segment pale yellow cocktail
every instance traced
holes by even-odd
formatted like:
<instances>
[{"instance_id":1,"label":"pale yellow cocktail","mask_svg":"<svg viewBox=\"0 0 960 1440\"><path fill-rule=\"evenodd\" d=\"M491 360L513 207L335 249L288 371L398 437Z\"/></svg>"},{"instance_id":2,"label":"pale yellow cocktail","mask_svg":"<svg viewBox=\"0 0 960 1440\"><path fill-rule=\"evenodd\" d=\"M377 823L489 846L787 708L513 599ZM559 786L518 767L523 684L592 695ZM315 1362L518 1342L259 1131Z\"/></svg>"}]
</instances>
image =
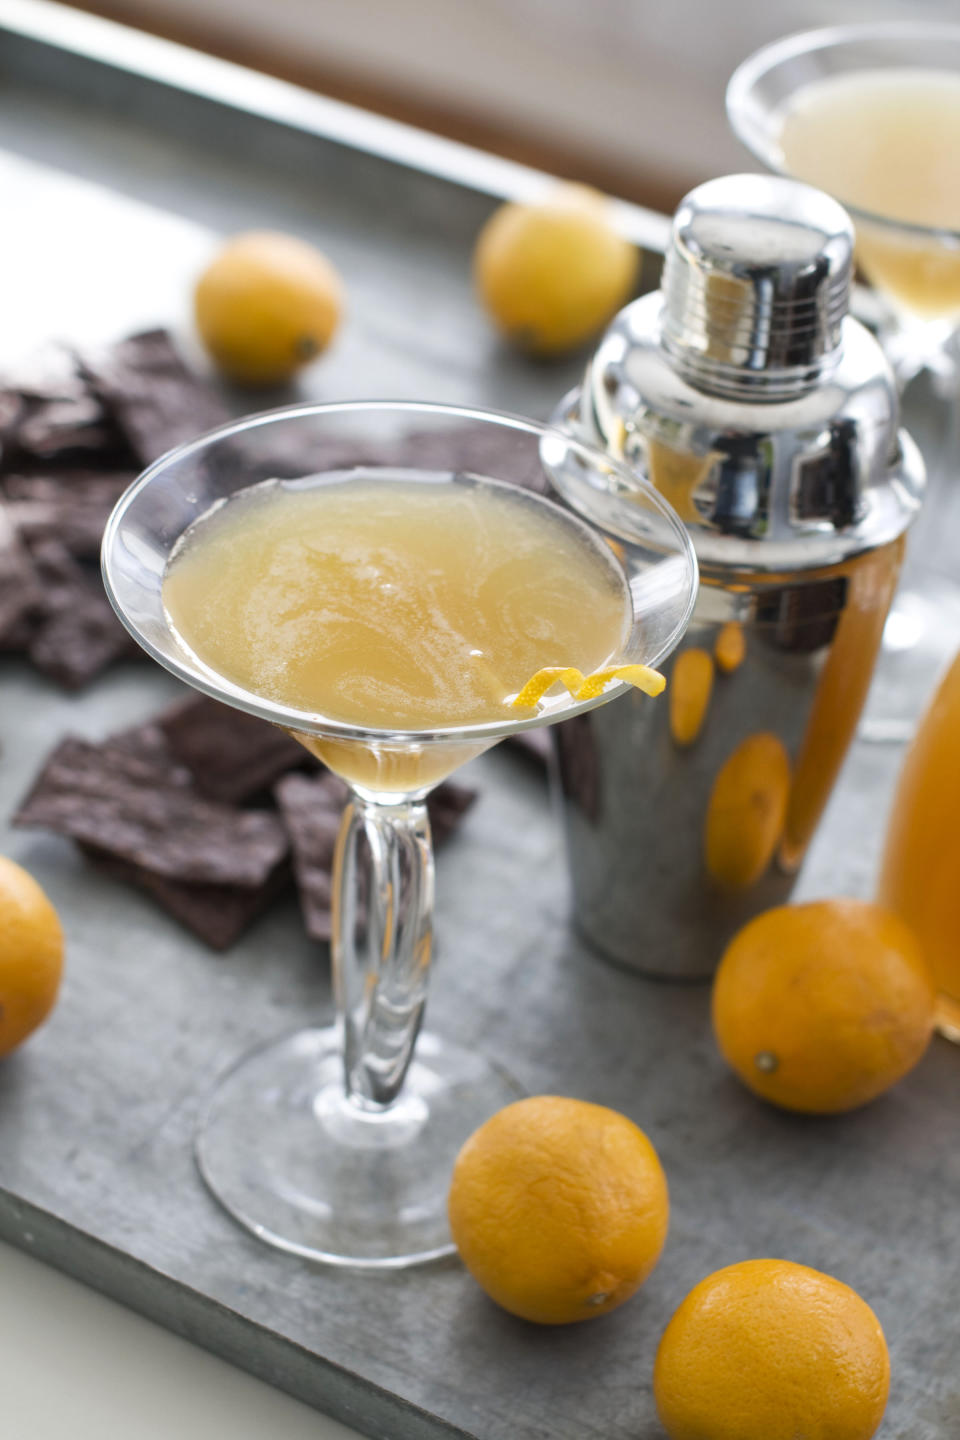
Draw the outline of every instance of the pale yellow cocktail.
<instances>
[{"instance_id":1,"label":"pale yellow cocktail","mask_svg":"<svg viewBox=\"0 0 960 1440\"><path fill-rule=\"evenodd\" d=\"M785 168L792 176L823 188L856 211L857 255L868 277L898 305L915 316L931 319L960 313L960 247L948 239L960 230L960 186L957 181L957 164L960 153L960 73L906 66L871 70L853 70L824 78L799 88L784 111L779 139ZM875 225L866 217L873 215L893 224ZM897 222L925 229L897 228Z\"/></svg>"},{"instance_id":2,"label":"pale yellow cocktail","mask_svg":"<svg viewBox=\"0 0 960 1440\"><path fill-rule=\"evenodd\" d=\"M415 732L508 720L510 700L541 666L574 664L586 674L619 654L633 623L629 592L610 548L559 506L513 486L453 476L438 480L353 478L313 484L270 481L242 491L195 522L174 552L165 576L162 600L176 632L205 667L253 694L308 714L372 730ZM448 774L471 752L451 744L420 755L414 748L301 736L314 752L347 778L382 789Z\"/></svg>"}]
</instances>

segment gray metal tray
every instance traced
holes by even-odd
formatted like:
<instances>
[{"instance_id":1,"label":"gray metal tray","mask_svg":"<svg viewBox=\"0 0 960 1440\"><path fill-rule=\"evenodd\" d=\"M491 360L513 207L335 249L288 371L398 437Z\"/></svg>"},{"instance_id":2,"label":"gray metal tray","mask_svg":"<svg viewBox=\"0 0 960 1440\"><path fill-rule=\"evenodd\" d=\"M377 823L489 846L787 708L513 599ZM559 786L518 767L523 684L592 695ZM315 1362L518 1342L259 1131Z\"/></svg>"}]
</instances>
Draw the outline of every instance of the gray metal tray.
<instances>
[{"instance_id":1,"label":"gray metal tray","mask_svg":"<svg viewBox=\"0 0 960 1440\"><path fill-rule=\"evenodd\" d=\"M709 1034L707 989L652 984L604 965L571 932L560 840L543 781L520 757L495 750L468 771L484 796L439 862L438 965L429 1021L437 1030L506 1064L528 1091L576 1094L624 1110L647 1130L664 1159L674 1207L666 1256L638 1298L597 1323L558 1330L529 1327L492 1307L455 1262L387 1276L328 1271L266 1249L233 1225L208 1197L194 1170L190 1144L199 1104L216 1074L249 1045L329 1012L327 954L305 940L293 902L277 907L226 957L207 953L137 895L96 877L68 844L41 835L0 831L0 849L25 863L48 889L65 920L70 948L65 989L51 1023L0 1068L0 1235L372 1436L651 1440L659 1434L649 1389L653 1356L663 1325L688 1288L711 1269L750 1255L783 1255L829 1271L854 1285L878 1311L892 1346L894 1385L884 1438L940 1440L960 1429L960 1314L956 1301L960 1206L959 1054L940 1040L905 1084L863 1112L830 1121L795 1119L754 1102L719 1062ZM269 224L317 239L345 274L351 311L341 339L310 377L311 393L328 398L389 395L461 401L545 416L580 366L532 366L498 347L470 295L469 258L474 234L497 196L534 190L544 178L204 60L57 8L0 0L0 174L4 191L2 360L14 359L52 334L85 341L182 316L191 278L218 233ZM145 664L119 668L79 698L67 699L14 662L0 669L0 816L7 817L45 752L66 731L97 737L150 713L173 693L173 681ZM853 751L802 880L800 894L869 893L885 810L901 750L860 744ZM623 223L655 249L665 222L625 206Z\"/></svg>"}]
</instances>

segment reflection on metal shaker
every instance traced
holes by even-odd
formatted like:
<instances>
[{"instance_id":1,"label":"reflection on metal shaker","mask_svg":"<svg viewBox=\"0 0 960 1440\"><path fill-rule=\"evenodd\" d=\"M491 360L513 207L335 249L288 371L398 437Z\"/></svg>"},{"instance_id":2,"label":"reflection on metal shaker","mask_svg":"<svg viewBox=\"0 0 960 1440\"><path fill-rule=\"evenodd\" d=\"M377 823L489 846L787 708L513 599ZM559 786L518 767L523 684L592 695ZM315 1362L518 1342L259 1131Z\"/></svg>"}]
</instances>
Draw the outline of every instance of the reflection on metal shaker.
<instances>
[{"instance_id":1,"label":"reflection on metal shaker","mask_svg":"<svg viewBox=\"0 0 960 1440\"><path fill-rule=\"evenodd\" d=\"M853 234L845 211L817 190L773 177L743 176L711 181L686 197L675 217L661 291L633 303L616 318L588 367L582 387L564 400L557 420L641 470L672 503L690 530L701 567L701 592L683 646L667 665L668 691L661 701L631 694L558 727L557 740L576 923L594 945L619 963L662 977L710 976L728 939L752 915L787 898L858 722L901 563L905 531L920 503L924 478L917 450L897 425L897 398L890 370L874 338L847 315Z\"/></svg>"}]
</instances>

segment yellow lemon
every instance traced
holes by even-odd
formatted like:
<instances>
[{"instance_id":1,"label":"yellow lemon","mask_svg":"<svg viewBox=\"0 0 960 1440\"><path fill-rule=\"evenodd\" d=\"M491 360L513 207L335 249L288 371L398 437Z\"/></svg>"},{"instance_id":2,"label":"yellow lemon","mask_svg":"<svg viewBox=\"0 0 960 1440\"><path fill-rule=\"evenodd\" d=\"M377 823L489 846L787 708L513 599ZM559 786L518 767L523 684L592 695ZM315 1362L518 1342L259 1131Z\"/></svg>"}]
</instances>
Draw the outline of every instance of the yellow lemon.
<instances>
[{"instance_id":1,"label":"yellow lemon","mask_svg":"<svg viewBox=\"0 0 960 1440\"><path fill-rule=\"evenodd\" d=\"M10 859L0 856L0 1055L5 1055L16 1047L46 1019L55 1002L61 977L63 957L63 935L56 911L40 886L25 870Z\"/></svg>"},{"instance_id":2,"label":"yellow lemon","mask_svg":"<svg viewBox=\"0 0 960 1440\"><path fill-rule=\"evenodd\" d=\"M811 1113L843 1112L869 1102L903 1077L922 1057L933 1031L935 1000L934 984L917 940L902 921L878 905L854 900L831 900L772 909L750 921L729 944L717 971L713 992L713 1026L721 1053L740 1077L758 1095L785 1108Z\"/></svg>"},{"instance_id":3,"label":"yellow lemon","mask_svg":"<svg viewBox=\"0 0 960 1440\"><path fill-rule=\"evenodd\" d=\"M466 1267L491 1298L514 1315L543 1324L565 1324L605 1314L627 1300L654 1269L665 1243L669 1214L667 1183L657 1155L644 1133L625 1116L602 1106L555 1096L536 1096L515 1103L498 1112L469 1138L456 1160L448 1201L452 1235Z\"/></svg>"},{"instance_id":4,"label":"yellow lemon","mask_svg":"<svg viewBox=\"0 0 960 1440\"><path fill-rule=\"evenodd\" d=\"M873 1311L852 1288L821 1272L784 1260L758 1259L732 1265L707 1277L691 1291L670 1320L658 1347L652 1384L659 1417L671 1440L856 1440L870 1440L881 1423L889 1391L889 1356L882 1329Z\"/></svg>"},{"instance_id":5,"label":"yellow lemon","mask_svg":"<svg viewBox=\"0 0 960 1440\"><path fill-rule=\"evenodd\" d=\"M521 348L538 355L561 354L579 346L597 332L628 299L637 279L638 251L612 225L605 198L580 186L560 187L536 204L509 203L500 207L487 222L479 236L474 253L474 273L478 292L488 313L507 338Z\"/></svg>"},{"instance_id":6,"label":"yellow lemon","mask_svg":"<svg viewBox=\"0 0 960 1440\"><path fill-rule=\"evenodd\" d=\"M297 237L275 232L250 232L233 238L220 251L197 281L194 298L196 326L206 348L222 372L238 384L271 385L284 383L325 349L339 324L343 302L343 286L335 269L322 253Z\"/></svg>"}]
</instances>

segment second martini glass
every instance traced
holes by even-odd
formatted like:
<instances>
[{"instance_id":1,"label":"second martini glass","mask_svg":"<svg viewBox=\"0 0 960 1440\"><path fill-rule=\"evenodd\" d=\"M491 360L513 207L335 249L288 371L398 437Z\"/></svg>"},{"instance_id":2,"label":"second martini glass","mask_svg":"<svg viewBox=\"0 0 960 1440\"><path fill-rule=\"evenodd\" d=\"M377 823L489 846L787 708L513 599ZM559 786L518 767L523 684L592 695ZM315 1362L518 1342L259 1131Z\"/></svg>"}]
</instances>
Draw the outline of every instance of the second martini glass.
<instances>
[{"instance_id":1,"label":"second martini glass","mask_svg":"<svg viewBox=\"0 0 960 1440\"><path fill-rule=\"evenodd\" d=\"M925 454L929 484L924 506L908 545L904 572L884 633L884 656L860 734L867 739L898 742L910 737L937 673L960 641L960 601L954 532L957 513L956 468L960 429L960 223L951 139L960 123L960 24L913 20L837 26L790 36L765 46L743 61L729 81L726 99L728 118L737 137L768 169L827 189L848 209L856 225L858 263L885 305L879 335L902 389L924 369L934 375L941 402L927 407Z\"/></svg>"},{"instance_id":2,"label":"second martini glass","mask_svg":"<svg viewBox=\"0 0 960 1440\"><path fill-rule=\"evenodd\" d=\"M880 335L902 384L926 365L957 390L956 352L950 344L960 322L960 225L950 141L960 117L960 25L919 20L841 26L797 34L763 47L740 65L729 82L726 99L729 121L738 138L767 168L826 189L848 209L857 226L857 260L896 317Z\"/></svg>"},{"instance_id":3,"label":"second martini glass","mask_svg":"<svg viewBox=\"0 0 960 1440\"><path fill-rule=\"evenodd\" d=\"M354 485L348 494L398 497L404 486L469 489L482 501L505 485L533 494L526 523L573 532L616 579L624 610L618 642L603 663L656 665L677 644L690 618L698 572L687 532L669 506L633 473L560 432L508 416L433 405L360 403L292 408L246 419L169 453L144 474L120 501L104 534L103 569L108 594L126 626L152 657L196 689L287 729L351 786L335 858L332 955L338 1018L333 1026L300 1030L241 1058L219 1082L196 1142L200 1169L212 1193L248 1230L281 1249L330 1263L398 1268L449 1252L445 1200L455 1153L473 1129L519 1093L507 1075L474 1053L421 1033L432 947L433 865L425 797L440 779L505 736L571 716L623 693L616 681L587 701L551 690L537 708L512 710L505 697L477 723L369 725L313 711L282 692L241 684L202 659L178 632L164 599L164 579L186 531L203 517L218 516L239 492L282 494ZM526 578L516 640L524 645L543 623L548 602ZM497 610L506 581L494 570L469 575L472 591ZM472 573L485 566L482 547L471 554ZM505 653L488 657L493 668L510 667ZM570 655L556 654L541 662L565 664ZM250 531L255 559L259 530Z\"/></svg>"}]
</instances>

